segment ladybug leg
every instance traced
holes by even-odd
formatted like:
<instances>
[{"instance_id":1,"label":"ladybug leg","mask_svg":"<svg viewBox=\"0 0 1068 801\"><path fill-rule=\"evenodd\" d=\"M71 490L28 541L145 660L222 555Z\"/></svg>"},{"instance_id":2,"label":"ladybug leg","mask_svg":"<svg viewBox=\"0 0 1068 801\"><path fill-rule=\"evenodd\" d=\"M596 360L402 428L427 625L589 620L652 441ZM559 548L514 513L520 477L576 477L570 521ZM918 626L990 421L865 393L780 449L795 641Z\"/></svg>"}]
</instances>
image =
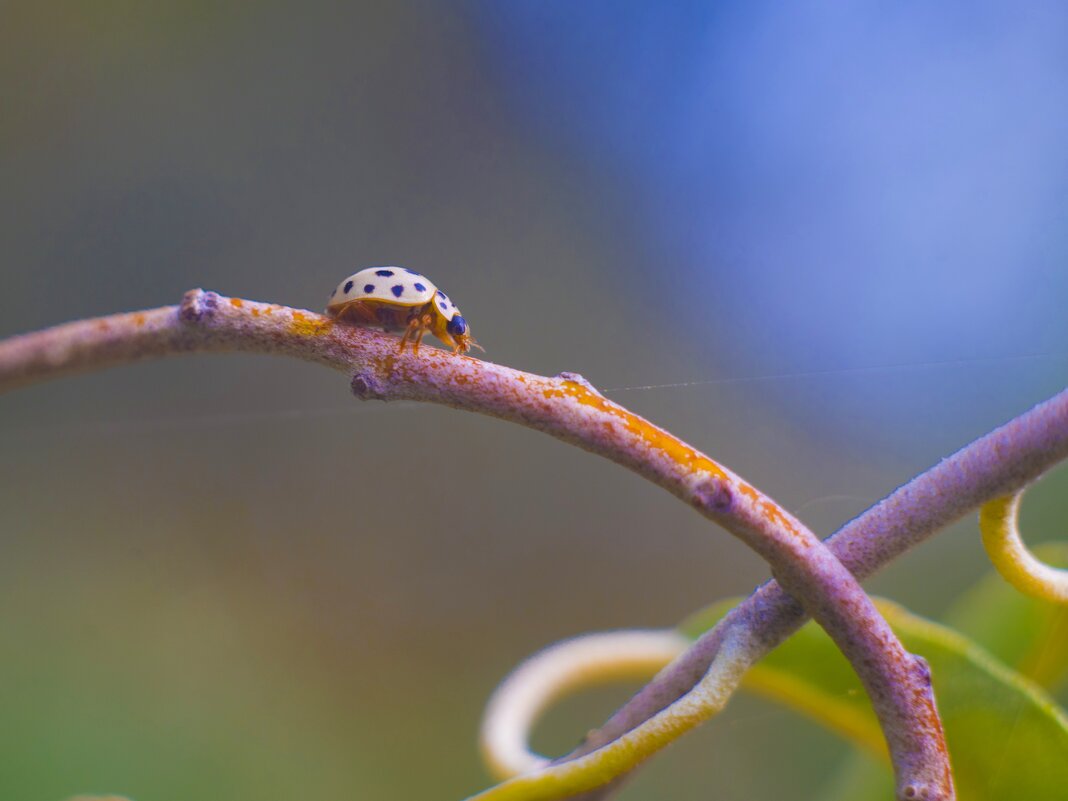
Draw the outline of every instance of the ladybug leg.
<instances>
[{"instance_id":1,"label":"ladybug leg","mask_svg":"<svg viewBox=\"0 0 1068 801\"><path fill-rule=\"evenodd\" d=\"M429 314L425 314L420 317L414 318L409 324L409 331L414 327L413 342L413 352L418 352L421 341L424 335L430 330L432 322L432 318Z\"/></svg>"},{"instance_id":2,"label":"ladybug leg","mask_svg":"<svg viewBox=\"0 0 1068 801\"><path fill-rule=\"evenodd\" d=\"M418 350L418 342L417 335L420 340L422 335L419 317L413 317L409 319L408 324L400 341L399 351L403 352L406 344L410 339L413 343L413 350Z\"/></svg>"},{"instance_id":3,"label":"ladybug leg","mask_svg":"<svg viewBox=\"0 0 1068 801\"><path fill-rule=\"evenodd\" d=\"M409 318L408 323L400 343L400 350L403 352L406 342L411 341L413 345L413 352L418 352L419 346L424 335L431 329L432 319L431 315L427 314L415 315Z\"/></svg>"}]
</instances>

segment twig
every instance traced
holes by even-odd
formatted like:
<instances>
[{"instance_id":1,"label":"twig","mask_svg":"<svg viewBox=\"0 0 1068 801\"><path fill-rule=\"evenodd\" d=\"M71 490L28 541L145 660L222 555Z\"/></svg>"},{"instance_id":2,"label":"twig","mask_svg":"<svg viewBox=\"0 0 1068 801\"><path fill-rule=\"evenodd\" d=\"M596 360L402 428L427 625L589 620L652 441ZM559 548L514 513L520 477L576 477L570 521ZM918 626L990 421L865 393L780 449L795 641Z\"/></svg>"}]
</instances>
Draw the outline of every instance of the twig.
<instances>
[{"instance_id":1,"label":"twig","mask_svg":"<svg viewBox=\"0 0 1068 801\"><path fill-rule=\"evenodd\" d=\"M0 391L32 381L148 358L193 351L251 351L291 355L353 373L351 388L359 399L405 399L439 403L524 424L615 461L663 487L742 540L766 560L778 581L828 633L853 665L868 692L883 729L894 764L899 798L949 799L954 796L948 758L925 663L907 653L850 572L807 528L765 495L699 451L600 395L580 376L568 374L547 378L431 349L399 354L395 339L369 330L340 324L314 313L192 290L181 305L69 324L0 343ZM751 642L754 631L745 630L729 640Z\"/></svg>"},{"instance_id":2,"label":"twig","mask_svg":"<svg viewBox=\"0 0 1068 801\"><path fill-rule=\"evenodd\" d=\"M1068 456L1068 389L967 445L901 487L843 527L827 541L829 548L861 580L915 545L991 500L1018 491ZM765 654L783 642L807 620L803 609L774 581L768 581L720 621L677 660L625 704L577 750L559 761L567 761L589 752L633 729L688 692L699 681L715 658L723 640L736 627L760 634ZM611 787L576 796L574 801L593 801L611 794Z\"/></svg>"}]
</instances>

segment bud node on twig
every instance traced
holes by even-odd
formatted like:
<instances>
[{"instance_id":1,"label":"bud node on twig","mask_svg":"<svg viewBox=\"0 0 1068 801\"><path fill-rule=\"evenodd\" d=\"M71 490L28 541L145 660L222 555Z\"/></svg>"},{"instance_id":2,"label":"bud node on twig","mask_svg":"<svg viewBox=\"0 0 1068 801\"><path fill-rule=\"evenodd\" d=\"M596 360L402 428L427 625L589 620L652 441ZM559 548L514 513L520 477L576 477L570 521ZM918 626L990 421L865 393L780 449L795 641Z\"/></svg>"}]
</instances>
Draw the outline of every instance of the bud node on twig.
<instances>
[{"instance_id":1,"label":"bud node on twig","mask_svg":"<svg viewBox=\"0 0 1068 801\"><path fill-rule=\"evenodd\" d=\"M217 308L219 297L217 293L197 288L185 293L179 307L179 319L185 322L198 323L211 316Z\"/></svg>"}]
</instances>

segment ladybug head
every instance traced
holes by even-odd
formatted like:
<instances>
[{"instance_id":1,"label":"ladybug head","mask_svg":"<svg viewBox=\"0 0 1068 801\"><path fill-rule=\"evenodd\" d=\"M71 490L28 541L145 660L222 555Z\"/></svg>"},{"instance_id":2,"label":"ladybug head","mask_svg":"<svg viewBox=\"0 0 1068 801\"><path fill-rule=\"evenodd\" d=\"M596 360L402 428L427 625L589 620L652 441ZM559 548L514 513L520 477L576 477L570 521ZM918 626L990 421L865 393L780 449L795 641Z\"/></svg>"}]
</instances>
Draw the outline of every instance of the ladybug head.
<instances>
[{"instance_id":1,"label":"ladybug head","mask_svg":"<svg viewBox=\"0 0 1068 801\"><path fill-rule=\"evenodd\" d=\"M457 352L461 353L465 353L473 347L483 350L473 338L470 334L469 327L463 317L458 314L452 317L446 325L446 332L452 339Z\"/></svg>"},{"instance_id":2,"label":"ladybug head","mask_svg":"<svg viewBox=\"0 0 1068 801\"><path fill-rule=\"evenodd\" d=\"M465 335L468 327L465 319L459 315L454 315L449 321L446 326L446 329L449 334L455 338Z\"/></svg>"}]
</instances>

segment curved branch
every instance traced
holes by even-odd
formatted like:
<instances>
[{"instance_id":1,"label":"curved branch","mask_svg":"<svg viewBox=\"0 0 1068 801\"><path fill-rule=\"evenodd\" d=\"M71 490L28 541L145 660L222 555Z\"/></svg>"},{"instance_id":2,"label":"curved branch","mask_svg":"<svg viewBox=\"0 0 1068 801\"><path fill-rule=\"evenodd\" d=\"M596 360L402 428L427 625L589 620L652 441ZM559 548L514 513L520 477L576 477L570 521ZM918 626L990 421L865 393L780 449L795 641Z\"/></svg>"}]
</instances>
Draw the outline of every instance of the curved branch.
<instances>
[{"instance_id":1,"label":"curved branch","mask_svg":"<svg viewBox=\"0 0 1068 801\"><path fill-rule=\"evenodd\" d=\"M847 524L826 541L831 551L859 578L867 577L901 554L992 499L1018 491L1068 456L1068 389L969 444L905 484ZM759 632L765 653L782 643L807 620L803 609L774 581L768 581L701 637L691 648L625 704L598 730L591 733L581 747L560 761L581 756L635 728L689 691L701 678L716 657L724 639L737 628ZM576 801L591 801L606 797L612 787L576 796Z\"/></svg>"},{"instance_id":2,"label":"curved branch","mask_svg":"<svg viewBox=\"0 0 1068 801\"><path fill-rule=\"evenodd\" d=\"M141 359L192 351L251 351L291 355L353 373L352 390L359 399L401 399L434 402L521 423L605 457L646 477L731 532L767 560L776 579L828 633L853 665L872 700L893 758L899 798L947 799L954 797L948 758L925 664L907 653L850 572L805 526L764 494L704 454L604 397L580 377L568 374L547 378L427 348L417 354L398 352L395 339L373 331L340 324L314 313L192 290L180 305L74 323L0 342L0 391L33 381ZM753 639L748 629L730 641Z\"/></svg>"}]
</instances>

